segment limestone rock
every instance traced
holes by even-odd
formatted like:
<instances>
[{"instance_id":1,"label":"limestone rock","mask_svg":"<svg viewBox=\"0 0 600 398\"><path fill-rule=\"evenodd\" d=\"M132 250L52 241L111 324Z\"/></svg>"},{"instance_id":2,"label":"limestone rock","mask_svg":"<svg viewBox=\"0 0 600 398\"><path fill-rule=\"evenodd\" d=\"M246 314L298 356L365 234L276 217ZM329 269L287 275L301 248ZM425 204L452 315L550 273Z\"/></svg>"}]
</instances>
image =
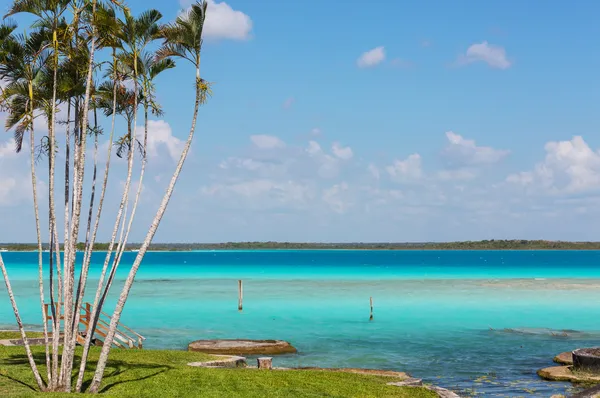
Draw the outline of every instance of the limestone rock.
<instances>
[{"instance_id":1,"label":"limestone rock","mask_svg":"<svg viewBox=\"0 0 600 398\"><path fill-rule=\"evenodd\" d=\"M281 354L296 353L297 351L289 342L278 340L249 340L241 339L239 340L199 340L192 342L188 345L188 351L194 351L212 354L243 355L274 355Z\"/></svg>"},{"instance_id":2,"label":"limestone rock","mask_svg":"<svg viewBox=\"0 0 600 398\"><path fill-rule=\"evenodd\" d=\"M564 381L576 383L600 383L600 375L595 374L591 374L583 372L573 372L570 366L560 366L556 367L552 367L538 370L537 374L542 378L547 380L556 381Z\"/></svg>"},{"instance_id":3,"label":"limestone rock","mask_svg":"<svg viewBox=\"0 0 600 398\"><path fill-rule=\"evenodd\" d=\"M194 362L188 363L188 366L199 367L212 367L231 368L246 367L247 365L245 357L235 356L219 355L215 356L219 358L212 361L200 362Z\"/></svg>"},{"instance_id":4,"label":"limestone rock","mask_svg":"<svg viewBox=\"0 0 600 398\"><path fill-rule=\"evenodd\" d=\"M392 382L386 384L400 387L411 386L422 386L422 384L423 384L421 379L412 378L408 378L404 380L399 382Z\"/></svg>"},{"instance_id":5,"label":"limestone rock","mask_svg":"<svg viewBox=\"0 0 600 398\"><path fill-rule=\"evenodd\" d=\"M366 369L356 368L330 368L308 367L301 367L295 369L302 370L314 370L325 371L342 372L349 373L362 374L376 376L392 377L396 378L407 379L411 377L405 372L392 371L388 370Z\"/></svg>"},{"instance_id":6,"label":"limestone rock","mask_svg":"<svg viewBox=\"0 0 600 398\"><path fill-rule=\"evenodd\" d=\"M554 357L553 361L560 364L565 365L572 365L573 361L572 352L563 352Z\"/></svg>"}]
</instances>

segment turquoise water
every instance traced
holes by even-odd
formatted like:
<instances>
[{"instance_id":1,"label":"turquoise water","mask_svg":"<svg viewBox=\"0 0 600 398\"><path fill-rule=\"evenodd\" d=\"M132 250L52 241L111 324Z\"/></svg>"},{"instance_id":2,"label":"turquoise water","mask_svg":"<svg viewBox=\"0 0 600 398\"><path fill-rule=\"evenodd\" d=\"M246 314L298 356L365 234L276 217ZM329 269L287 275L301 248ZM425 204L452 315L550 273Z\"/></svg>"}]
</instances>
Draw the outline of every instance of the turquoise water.
<instances>
[{"instance_id":1,"label":"turquoise water","mask_svg":"<svg viewBox=\"0 0 600 398\"><path fill-rule=\"evenodd\" d=\"M277 366L365 367L406 371L427 381L458 391L509 396L523 395L544 396L567 391L569 384L543 382L534 374L538 368L552 366L553 355L582 346L597 346L600 338L600 251L472 251L203 251L180 253L148 253L141 267L122 319L123 323L147 337L146 348L184 349L189 341L206 338L269 338L290 340L299 350L299 354L275 358ZM36 253L3 253L24 321L33 326L40 323L36 281ZM126 253L106 312L110 312L135 253ZM3 287L0 299L0 327L11 327L15 321ZM237 312L237 279L244 279L244 312ZM92 278L97 275L104 257L98 252L93 259ZM369 322L369 299L372 295L375 305L374 322ZM563 329L573 330L565 336L554 332Z\"/></svg>"}]
</instances>

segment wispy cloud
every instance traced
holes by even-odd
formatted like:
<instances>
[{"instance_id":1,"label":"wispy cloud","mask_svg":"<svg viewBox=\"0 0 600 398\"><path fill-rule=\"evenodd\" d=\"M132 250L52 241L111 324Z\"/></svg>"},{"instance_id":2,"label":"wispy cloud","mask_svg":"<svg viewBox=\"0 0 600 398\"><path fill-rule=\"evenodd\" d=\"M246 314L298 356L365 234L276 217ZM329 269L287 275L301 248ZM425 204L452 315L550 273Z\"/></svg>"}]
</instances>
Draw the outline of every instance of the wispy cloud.
<instances>
[{"instance_id":1,"label":"wispy cloud","mask_svg":"<svg viewBox=\"0 0 600 398\"><path fill-rule=\"evenodd\" d=\"M373 67L383 62L386 58L385 49L383 46L379 46L363 53L357 60L357 66L360 68L366 68Z\"/></svg>"},{"instance_id":2,"label":"wispy cloud","mask_svg":"<svg viewBox=\"0 0 600 398\"><path fill-rule=\"evenodd\" d=\"M509 69L512 65L512 61L507 57L506 50L502 47L490 44L486 41L474 44L467 49L466 53L459 56L456 62L458 66L479 62L484 62L493 68L504 69Z\"/></svg>"}]
</instances>

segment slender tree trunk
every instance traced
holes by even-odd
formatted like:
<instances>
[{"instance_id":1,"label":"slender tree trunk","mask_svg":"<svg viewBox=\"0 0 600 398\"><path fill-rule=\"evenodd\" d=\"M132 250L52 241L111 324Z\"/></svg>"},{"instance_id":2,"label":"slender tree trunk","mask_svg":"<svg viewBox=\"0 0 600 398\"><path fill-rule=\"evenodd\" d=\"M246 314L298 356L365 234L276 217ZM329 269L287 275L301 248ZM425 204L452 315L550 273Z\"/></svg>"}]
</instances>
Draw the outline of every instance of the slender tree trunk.
<instances>
[{"instance_id":1,"label":"slender tree trunk","mask_svg":"<svg viewBox=\"0 0 600 398\"><path fill-rule=\"evenodd\" d=\"M84 353L81 358L87 358L89 348L88 337L91 341L91 336L94 334L102 307L102 303L104 282L108 265L119 227L121 225L118 243L117 247L111 268L110 277L107 283L107 287L119 264L115 262L119 256L123 239L125 227L127 207L133 166L133 156L135 151L135 147L130 147L128 155L128 172L116 221L114 226L113 233L99 282L92 308L91 319L86 332L86 342L84 346ZM134 126L132 131L131 124L128 127L128 135L133 142L136 136L135 121L137 112L134 110ZM77 387L83 382L84 372L84 367L80 365L80 372L78 376ZM135 99L134 109L138 105Z\"/></svg>"},{"instance_id":2,"label":"slender tree trunk","mask_svg":"<svg viewBox=\"0 0 600 398\"><path fill-rule=\"evenodd\" d=\"M195 131L196 124L201 92L199 73L199 67L197 67L196 92L196 97L191 129L187 140L176 168L169 185L146 237L137 255L133 265L127 278L111 320L108 333L105 339L89 392L93 393L97 393L99 389L116 331L122 312L135 278L137 271L148 248L156 232L164 214L185 161L190 148Z\"/></svg>"},{"instance_id":3,"label":"slender tree trunk","mask_svg":"<svg viewBox=\"0 0 600 398\"><path fill-rule=\"evenodd\" d=\"M87 248L90 242L90 234L94 207L95 193L96 189L97 169L98 139L98 132L94 130L94 161L92 183L86 233L86 249L84 253L84 257L82 267L75 298L73 318L69 323L65 322L65 329L70 328L70 339L65 338L64 346L72 347L72 350L68 350L68 354L63 354L63 369L66 371L63 375L65 382L71 382L71 375L66 373L68 371L72 373L74 354L74 350L79 332L79 325L81 304L84 298L82 292L84 290L82 286L82 275L83 273L88 253ZM94 125L96 130L98 126L97 121L97 111L94 107Z\"/></svg>"},{"instance_id":4,"label":"slender tree trunk","mask_svg":"<svg viewBox=\"0 0 600 398\"><path fill-rule=\"evenodd\" d=\"M69 183L70 177L70 128L71 120L70 122L71 112L71 99L69 98L67 102L67 120L65 138L65 185L64 200L65 204L64 219L64 241L65 245L68 239L69 225L69 203L70 187ZM63 244L63 252L64 258L63 262L67 262L67 253L66 249Z\"/></svg>"},{"instance_id":5,"label":"slender tree trunk","mask_svg":"<svg viewBox=\"0 0 600 398\"><path fill-rule=\"evenodd\" d=\"M78 163L74 168L74 184L73 189L76 193L70 228L69 239L69 248L70 252L69 265L69 289L67 293L69 297L70 304L69 308L72 314L73 308L72 296L74 281L74 276L73 272L76 259L76 247L79 231L81 211L81 205L83 190L83 184L85 165L85 156L89 106L94 66L94 58L97 32L96 25L92 23L92 30L86 84L81 127L81 141L78 150ZM65 391L70 392L71 388L72 362L69 369L63 369L63 379L65 382ZM73 357L74 346L70 344L65 344L62 354L69 358ZM92 0L92 20L95 16L97 0ZM65 324L70 326L71 317Z\"/></svg>"},{"instance_id":6,"label":"slender tree trunk","mask_svg":"<svg viewBox=\"0 0 600 398\"><path fill-rule=\"evenodd\" d=\"M42 314L44 338L47 373L48 384L52 379L52 372L50 356L50 349L48 331L48 324L46 316L43 276L43 252L41 236L41 232L37 191L37 181L35 163L35 145L33 124L32 122L30 133L31 148L30 151L31 170L34 211L36 223L36 233L38 249L38 278L41 310ZM31 107L33 110L33 105Z\"/></svg>"},{"instance_id":7,"label":"slender tree trunk","mask_svg":"<svg viewBox=\"0 0 600 398\"><path fill-rule=\"evenodd\" d=\"M143 153L142 163L137 191L128 225L123 242L121 246L121 251L117 250L113 266L99 304L98 308L102 309L113 282L115 277L117 268L120 263L121 259L132 226L142 189L143 185L143 182L147 160L146 154L148 133L148 106L146 102L144 106L144 130Z\"/></svg>"},{"instance_id":8,"label":"slender tree trunk","mask_svg":"<svg viewBox=\"0 0 600 398\"><path fill-rule=\"evenodd\" d=\"M119 86L116 71L117 64L115 51L113 48L113 62L115 73L113 91L113 107L110 138L102 190L92 241L87 258L86 264L89 264L97 230L108 179L112 149L112 144L114 136L116 115L117 93L117 89ZM92 310L93 311L92 318L96 317L97 312L96 310L107 269L110 259L124 206L121 204L117 217L108 249L106 257L101 273ZM76 384L76 392L81 392L87 359L91 342L93 336L92 319L90 319L86 333L86 339L84 344L78 376ZM85 282L82 282L82 288L85 289ZM82 279L88 276L82 274ZM79 294L83 298L83 292Z\"/></svg>"},{"instance_id":9,"label":"slender tree trunk","mask_svg":"<svg viewBox=\"0 0 600 398\"><path fill-rule=\"evenodd\" d=\"M87 332L90 336L94 334L97 324L108 290L109 290L117 270L122 253L125 248L126 240L124 237L125 226L127 217L127 207L129 199L129 193L133 168L133 161L135 150L136 135L137 127L138 91L137 68L137 54L134 50L134 74L133 78L134 84L133 130L131 128L131 122L129 119L128 128L129 149L128 156L128 171L120 207L115 224L113 234L103 269L94 301L91 317L91 321ZM122 217L122 224L118 242L106 287L102 290L105 274L112 250L121 217ZM85 368L81 367L77 385L79 385L83 378L82 370ZM88 346L88 341L84 347L84 355L88 355L85 347ZM132 216L136 213L134 207ZM125 213L123 215L123 209L125 209Z\"/></svg>"},{"instance_id":10,"label":"slender tree trunk","mask_svg":"<svg viewBox=\"0 0 600 398\"><path fill-rule=\"evenodd\" d=\"M27 357L35 379L38 386L41 391L45 391L46 388L40 375L35 362L23 325L18 309L14 296L13 292L5 266L3 259L0 253L0 267L2 272L9 297L21 335L24 345Z\"/></svg>"},{"instance_id":11,"label":"slender tree trunk","mask_svg":"<svg viewBox=\"0 0 600 398\"><path fill-rule=\"evenodd\" d=\"M56 255L56 266L58 274L59 285L58 298L58 317L57 321L59 332L60 332L61 295L60 276L61 261L60 256L60 250L56 222L55 202L54 198L55 194L55 129L56 104L58 73L58 44L56 26L59 24L57 18L54 19L53 42L54 53L53 56L54 61L53 68L53 87L51 117L49 123L49 212L49 231L55 246L50 248L50 257L54 249ZM72 309L67 295L65 308L64 312L65 320L69 319ZM58 350L59 333L53 334L53 349Z\"/></svg>"},{"instance_id":12,"label":"slender tree trunk","mask_svg":"<svg viewBox=\"0 0 600 398\"><path fill-rule=\"evenodd\" d=\"M141 194L147 161L146 152L147 148L148 130L148 104L147 101L144 105L144 138L143 145L142 162L139 180L135 200L134 198L134 203L127 228L125 232L125 236L119 244L117 250L111 271L105 288L99 303L99 309L102 309L115 277L117 269L119 265L127 243L129 234L131 230Z\"/></svg>"}]
</instances>

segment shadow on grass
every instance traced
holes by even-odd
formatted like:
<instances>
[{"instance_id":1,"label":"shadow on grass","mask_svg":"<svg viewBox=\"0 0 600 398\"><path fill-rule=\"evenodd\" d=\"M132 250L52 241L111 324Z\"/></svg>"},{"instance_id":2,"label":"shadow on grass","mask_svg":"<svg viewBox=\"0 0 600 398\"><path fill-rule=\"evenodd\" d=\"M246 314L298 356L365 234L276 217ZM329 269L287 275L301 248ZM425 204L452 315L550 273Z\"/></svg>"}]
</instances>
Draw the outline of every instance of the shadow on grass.
<instances>
[{"instance_id":1,"label":"shadow on grass","mask_svg":"<svg viewBox=\"0 0 600 398\"><path fill-rule=\"evenodd\" d=\"M119 360L113 360L109 359L106 366L103 381L104 386L100 390L101 393L106 392L119 385L146 380L175 368L171 366L151 363L138 363ZM37 391L37 386L32 379L27 356L23 355L14 355L0 360L0 365L18 366L22 367L22 372L15 372L18 376L10 374L10 369L5 373L0 375L33 391ZM86 367L87 376L83 384L82 389L84 392L88 389L92 381L92 375L95 370L97 365L97 361L88 360ZM45 353L35 353L33 356L41 375L45 374L45 368L46 360ZM76 355L74 359L74 368L73 378L77 378L81 357Z\"/></svg>"},{"instance_id":2,"label":"shadow on grass","mask_svg":"<svg viewBox=\"0 0 600 398\"><path fill-rule=\"evenodd\" d=\"M33 391L38 391L33 386L24 382L23 381L6 374L0 374L0 376L5 378L11 381L19 384Z\"/></svg>"}]
</instances>

